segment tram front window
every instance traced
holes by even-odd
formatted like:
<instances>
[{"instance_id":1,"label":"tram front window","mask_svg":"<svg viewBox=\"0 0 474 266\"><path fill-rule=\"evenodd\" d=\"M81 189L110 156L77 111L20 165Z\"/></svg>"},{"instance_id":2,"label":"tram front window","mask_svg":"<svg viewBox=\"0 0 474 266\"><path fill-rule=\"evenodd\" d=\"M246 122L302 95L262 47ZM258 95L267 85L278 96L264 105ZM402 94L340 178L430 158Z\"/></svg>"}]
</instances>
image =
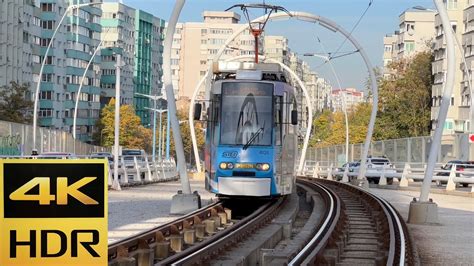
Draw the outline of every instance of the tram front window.
<instances>
[{"instance_id":1,"label":"tram front window","mask_svg":"<svg viewBox=\"0 0 474 266\"><path fill-rule=\"evenodd\" d=\"M272 116L273 92L273 84L266 83L246 82L226 82L222 84L221 125L220 143L226 145L265 146L271 145L272 141L273 115Z\"/></svg>"}]
</instances>

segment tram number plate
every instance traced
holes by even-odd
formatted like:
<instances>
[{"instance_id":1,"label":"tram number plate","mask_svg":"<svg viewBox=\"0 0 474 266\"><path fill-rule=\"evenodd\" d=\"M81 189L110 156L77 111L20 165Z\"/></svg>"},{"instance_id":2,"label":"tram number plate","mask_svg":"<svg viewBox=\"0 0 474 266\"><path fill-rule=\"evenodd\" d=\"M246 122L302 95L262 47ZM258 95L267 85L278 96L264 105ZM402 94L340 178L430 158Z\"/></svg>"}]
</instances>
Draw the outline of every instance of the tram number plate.
<instances>
[{"instance_id":1,"label":"tram number plate","mask_svg":"<svg viewBox=\"0 0 474 266\"><path fill-rule=\"evenodd\" d=\"M236 166L236 168L245 169L253 169L254 167L254 165L249 163L237 163Z\"/></svg>"}]
</instances>

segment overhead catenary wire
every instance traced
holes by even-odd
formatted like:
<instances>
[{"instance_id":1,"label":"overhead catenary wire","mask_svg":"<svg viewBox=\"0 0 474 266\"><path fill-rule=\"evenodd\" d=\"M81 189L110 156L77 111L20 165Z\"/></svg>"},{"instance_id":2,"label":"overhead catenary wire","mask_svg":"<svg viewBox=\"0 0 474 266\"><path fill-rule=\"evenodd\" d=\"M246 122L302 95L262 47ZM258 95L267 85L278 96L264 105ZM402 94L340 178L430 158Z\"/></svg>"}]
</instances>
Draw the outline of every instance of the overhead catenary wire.
<instances>
[{"instance_id":1,"label":"overhead catenary wire","mask_svg":"<svg viewBox=\"0 0 474 266\"><path fill-rule=\"evenodd\" d=\"M366 14L367 12L370 8L373 2L373 0L370 0L368 5L357 21L354 25L350 32L349 31L349 35L353 35L352 34L357 27L360 23ZM346 42L348 38L347 36L336 50L336 53L341 49Z\"/></svg>"}]
</instances>

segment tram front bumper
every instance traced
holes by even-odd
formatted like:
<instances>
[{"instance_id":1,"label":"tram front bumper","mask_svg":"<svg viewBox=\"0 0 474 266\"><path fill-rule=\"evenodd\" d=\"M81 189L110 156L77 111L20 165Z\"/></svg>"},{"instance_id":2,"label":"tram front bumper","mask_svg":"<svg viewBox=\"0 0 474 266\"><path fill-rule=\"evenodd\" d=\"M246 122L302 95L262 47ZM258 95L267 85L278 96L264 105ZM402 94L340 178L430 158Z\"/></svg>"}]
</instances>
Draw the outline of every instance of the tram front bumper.
<instances>
[{"instance_id":1,"label":"tram front bumper","mask_svg":"<svg viewBox=\"0 0 474 266\"><path fill-rule=\"evenodd\" d=\"M271 195L271 178L259 178L251 177L253 178L245 177L218 177L218 188L219 194L227 195L250 196L267 196Z\"/></svg>"}]
</instances>

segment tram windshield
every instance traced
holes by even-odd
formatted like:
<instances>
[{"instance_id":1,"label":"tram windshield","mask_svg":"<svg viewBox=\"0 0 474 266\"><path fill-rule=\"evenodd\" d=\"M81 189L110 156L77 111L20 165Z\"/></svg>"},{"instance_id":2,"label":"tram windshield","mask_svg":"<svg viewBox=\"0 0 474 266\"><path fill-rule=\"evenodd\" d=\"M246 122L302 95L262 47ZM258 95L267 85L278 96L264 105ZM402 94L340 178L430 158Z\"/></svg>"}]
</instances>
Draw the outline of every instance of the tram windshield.
<instances>
[{"instance_id":1,"label":"tram windshield","mask_svg":"<svg viewBox=\"0 0 474 266\"><path fill-rule=\"evenodd\" d=\"M272 138L273 118L272 114L273 84L268 83L246 82L225 82L222 84L221 125L220 143L226 145L245 145L246 147L256 145L260 146L272 144Z\"/></svg>"}]
</instances>

